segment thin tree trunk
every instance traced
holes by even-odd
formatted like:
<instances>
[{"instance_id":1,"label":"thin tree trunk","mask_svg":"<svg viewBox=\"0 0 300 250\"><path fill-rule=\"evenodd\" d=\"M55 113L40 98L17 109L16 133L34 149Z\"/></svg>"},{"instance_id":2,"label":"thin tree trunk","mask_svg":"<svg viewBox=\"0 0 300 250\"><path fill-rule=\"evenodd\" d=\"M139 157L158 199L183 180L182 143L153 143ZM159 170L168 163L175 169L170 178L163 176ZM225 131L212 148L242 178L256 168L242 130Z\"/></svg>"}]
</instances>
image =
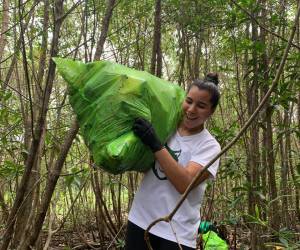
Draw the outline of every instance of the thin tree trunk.
<instances>
[{"instance_id":1,"label":"thin tree trunk","mask_svg":"<svg viewBox=\"0 0 300 250\"><path fill-rule=\"evenodd\" d=\"M100 60L100 55L101 57L104 47L105 41L107 37L109 26L110 21L112 16L116 0L107 0L107 4L105 13L104 17L102 21L101 33L99 39L97 43L96 51L95 53L94 60Z\"/></svg>"},{"instance_id":2,"label":"thin tree trunk","mask_svg":"<svg viewBox=\"0 0 300 250\"><path fill-rule=\"evenodd\" d=\"M118 202L117 217L118 225L119 231L122 225L122 205L121 201L122 185L122 179L123 175L122 174L119 176L118 191Z\"/></svg>"},{"instance_id":3,"label":"thin tree trunk","mask_svg":"<svg viewBox=\"0 0 300 250\"><path fill-rule=\"evenodd\" d=\"M201 52L202 45L203 41L202 34L202 28L200 28L199 32L196 37L196 41L194 57L193 73L194 79L198 79L200 76L200 58L202 53Z\"/></svg>"},{"instance_id":4,"label":"thin tree trunk","mask_svg":"<svg viewBox=\"0 0 300 250\"><path fill-rule=\"evenodd\" d=\"M16 219L16 223L14 231L14 236L12 241L11 246L14 250L19 245L26 226L30 227L32 220L29 219L33 217L35 210L33 208L33 204L36 203L37 196L34 195L35 183L38 178L38 174L37 167L40 161L40 157L44 142L44 130L41 136L41 142L36 153L37 157L34 165L32 168L32 173L29 178L25 193L26 198L23 202L18 211ZM25 84L29 100L30 115L28 115L26 111L26 116L29 117L29 122L25 125L29 125L25 129L25 133L31 137L33 136L34 117L33 108L33 93L31 87L30 75L28 67L27 55L26 54L24 26L22 20L20 23L22 51L23 70L25 77ZM24 14L24 8L19 8L19 17L21 21ZM29 145L25 145L26 150L29 150ZM22 120L26 121L25 115ZM21 4L21 0L19 3Z\"/></svg>"},{"instance_id":5,"label":"thin tree trunk","mask_svg":"<svg viewBox=\"0 0 300 250\"><path fill-rule=\"evenodd\" d=\"M49 11L50 5L49 0L44 0L44 11L43 24L42 41L40 49L41 49L41 53L40 55L38 71L36 81L36 87L35 89L36 93L34 103L38 103L39 98L40 100L42 96L42 91L43 87L41 83L43 82L44 74L46 66L46 60L48 44L48 37L49 17Z\"/></svg>"},{"instance_id":6,"label":"thin tree trunk","mask_svg":"<svg viewBox=\"0 0 300 250\"><path fill-rule=\"evenodd\" d=\"M290 224L288 218L288 188L288 172L289 166L287 147L287 136L289 136L290 131L285 131L284 133L286 139L284 143L283 136L284 135L280 135L279 142L280 153L281 167L281 177L280 188L282 199L281 213L280 217L282 218L282 223L284 227L288 228ZM289 117L287 110L285 110L284 113L283 123L282 123L284 128L286 128L290 127L290 123L288 125Z\"/></svg>"},{"instance_id":7,"label":"thin tree trunk","mask_svg":"<svg viewBox=\"0 0 300 250\"><path fill-rule=\"evenodd\" d=\"M9 211L6 203L5 202L4 197L0 189L0 207L2 208L3 214L2 212L3 216L3 218L1 215L0 219L3 219L3 221L6 221L9 215ZM0 186L2 186L1 184L0 182Z\"/></svg>"},{"instance_id":8,"label":"thin tree trunk","mask_svg":"<svg viewBox=\"0 0 300 250\"><path fill-rule=\"evenodd\" d=\"M295 188L296 198L295 196L296 201L295 202L296 211L296 215L298 219L298 224L300 221L300 192L299 188ZM296 126L300 127L300 91L298 94L297 111ZM296 36L297 40L296 41L298 46L300 46L300 25L298 24L296 32ZM297 8L299 8L300 3L298 0L297 3ZM291 167L290 168L292 169L293 164L290 164ZM292 158L290 156L289 158L290 162ZM299 67L299 60L297 64ZM291 154L291 152L289 149L289 154ZM291 145L290 143L287 145ZM299 79L298 80L299 82Z\"/></svg>"},{"instance_id":9,"label":"thin tree trunk","mask_svg":"<svg viewBox=\"0 0 300 250\"><path fill-rule=\"evenodd\" d=\"M154 27L154 36L152 52L151 65L150 72L155 75L159 77L163 76L162 75L162 60L161 41L161 0L156 0L155 10Z\"/></svg>"},{"instance_id":10,"label":"thin tree trunk","mask_svg":"<svg viewBox=\"0 0 300 250\"><path fill-rule=\"evenodd\" d=\"M9 0L3 0L2 11L2 19L0 32L0 62L1 64L4 52L4 50L5 48L7 43L6 32L8 28L9 20ZM2 79L1 68L0 69L0 80L2 80Z\"/></svg>"},{"instance_id":11,"label":"thin tree trunk","mask_svg":"<svg viewBox=\"0 0 300 250\"><path fill-rule=\"evenodd\" d=\"M248 211L250 215L255 216L256 214L256 207L259 207L259 201L256 192L259 186L259 175L258 171L259 165L259 152L258 148L259 134L258 126L256 125L254 121L250 127L249 130L250 137L249 142L249 155L247 155L248 168L247 172L248 172L249 191L248 192ZM247 87L247 104L249 117L252 114L258 105L258 56L255 47L252 50L252 69L253 75L251 81L247 82L250 84ZM250 238L251 245L251 249L254 250L258 249L259 241L258 234L259 236L258 226L254 224L250 224L251 235ZM251 38L254 43L258 41L258 34L257 25L252 21L252 31ZM255 12L254 15L258 15Z\"/></svg>"},{"instance_id":12,"label":"thin tree trunk","mask_svg":"<svg viewBox=\"0 0 300 250\"><path fill-rule=\"evenodd\" d=\"M270 225L274 230L278 231L280 223L279 216L279 208L277 199L277 190L275 172L275 161L273 143L273 132L272 119L273 109L270 103L269 99L266 103L264 111L265 116L264 117L264 132L263 137L264 146L263 150L266 158L264 162L266 167L268 176L269 196L272 201L270 205L269 213ZM268 89L268 82L269 76L267 68L268 64L269 64L266 52L263 52L261 56L260 71L263 75L264 82L262 84L262 94L263 96L267 93ZM265 20L267 15L266 10L266 1L262 1L262 22L265 26L266 22ZM260 41L266 45L266 35L267 35L265 30L260 30Z\"/></svg>"},{"instance_id":13,"label":"thin tree trunk","mask_svg":"<svg viewBox=\"0 0 300 250\"><path fill-rule=\"evenodd\" d=\"M298 187L299 187L299 182L297 182L293 164L292 162L291 149L291 145L290 136L285 139L287 139L287 143L289 155L290 168L289 168L293 183L295 187L295 206L295 211L296 217L298 221L299 224L300 220L300 191Z\"/></svg>"},{"instance_id":14,"label":"thin tree trunk","mask_svg":"<svg viewBox=\"0 0 300 250\"><path fill-rule=\"evenodd\" d=\"M268 134L266 130L267 125L265 124L267 115L271 116L272 111L269 100L265 104L264 114L265 116L261 119L264 119L262 127L263 127L262 132L262 145L261 156L260 156L262 164L261 171L261 184L262 188L261 193L266 197L268 192L267 187L267 176L268 162L267 152L266 148L268 147L268 137L267 139ZM261 84L261 99L267 93L268 89L269 75L268 70L269 60L266 49L261 55L261 61L259 67L262 74L263 81ZM266 25L267 10L266 5L266 1L264 0L262 2L262 12L261 14L262 24ZM260 30L260 39L261 43L267 47L267 34L264 30ZM263 220L267 220L267 216L266 209L262 209L261 216Z\"/></svg>"},{"instance_id":15,"label":"thin tree trunk","mask_svg":"<svg viewBox=\"0 0 300 250\"><path fill-rule=\"evenodd\" d=\"M185 42L185 33L183 25L182 24L179 30L178 28L179 39L178 44L179 42L179 52L177 53L180 53L179 56L179 68L178 72L179 72L178 78L178 82L180 86L184 87L184 73L186 57ZM180 35L181 33L181 37ZM181 49L181 52L180 51Z\"/></svg>"}]
</instances>

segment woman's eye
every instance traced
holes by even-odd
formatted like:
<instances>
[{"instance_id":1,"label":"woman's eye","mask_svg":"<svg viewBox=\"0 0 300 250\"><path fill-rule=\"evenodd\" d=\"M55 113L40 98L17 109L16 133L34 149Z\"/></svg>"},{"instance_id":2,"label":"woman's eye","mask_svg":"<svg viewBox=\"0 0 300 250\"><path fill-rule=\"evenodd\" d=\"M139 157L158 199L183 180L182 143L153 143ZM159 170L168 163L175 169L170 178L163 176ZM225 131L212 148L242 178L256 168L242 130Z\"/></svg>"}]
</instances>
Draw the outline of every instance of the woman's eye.
<instances>
[{"instance_id":1,"label":"woman's eye","mask_svg":"<svg viewBox=\"0 0 300 250\"><path fill-rule=\"evenodd\" d=\"M188 99L184 100L187 102L185 103L191 104L192 102L192 100Z\"/></svg>"}]
</instances>

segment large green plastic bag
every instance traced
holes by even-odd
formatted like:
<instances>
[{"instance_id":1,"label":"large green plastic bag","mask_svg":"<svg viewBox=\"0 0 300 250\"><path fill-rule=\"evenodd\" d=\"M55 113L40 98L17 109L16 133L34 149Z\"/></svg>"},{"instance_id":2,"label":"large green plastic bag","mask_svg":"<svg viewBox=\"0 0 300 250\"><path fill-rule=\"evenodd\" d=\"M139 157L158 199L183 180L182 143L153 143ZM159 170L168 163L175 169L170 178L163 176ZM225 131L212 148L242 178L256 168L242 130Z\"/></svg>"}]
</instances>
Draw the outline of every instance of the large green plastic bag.
<instances>
[{"instance_id":1,"label":"large green plastic bag","mask_svg":"<svg viewBox=\"0 0 300 250\"><path fill-rule=\"evenodd\" d=\"M208 231L208 232L202 235L204 250L228 250L228 246L225 240L221 239L218 235L218 234L213 231Z\"/></svg>"},{"instance_id":2,"label":"large green plastic bag","mask_svg":"<svg viewBox=\"0 0 300 250\"><path fill-rule=\"evenodd\" d=\"M164 143L175 130L181 118L181 105L185 97L184 91L177 85L169 83L146 72L139 71L114 63L107 61L99 61L91 63L84 63L68 59L54 58L58 71L68 84L69 96L69 100L72 107L77 116L80 127L81 134L90 151L96 165L105 170L111 173L116 174L131 170L140 171L144 171L150 168L154 161L153 153L132 133L132 126L135 118L140 117L144 118L152 123L160 140Z\"/></svg>"}]
</instances>

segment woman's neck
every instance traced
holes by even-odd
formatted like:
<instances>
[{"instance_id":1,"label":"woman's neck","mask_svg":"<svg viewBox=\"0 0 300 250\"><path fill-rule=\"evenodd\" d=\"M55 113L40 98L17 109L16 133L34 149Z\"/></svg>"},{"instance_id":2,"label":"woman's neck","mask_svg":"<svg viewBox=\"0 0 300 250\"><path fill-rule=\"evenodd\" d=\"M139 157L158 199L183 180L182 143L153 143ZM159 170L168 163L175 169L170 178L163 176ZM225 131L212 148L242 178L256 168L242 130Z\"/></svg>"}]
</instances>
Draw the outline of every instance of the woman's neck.
<instances>
[{"instance_id":1,"label":"woman's neck","mask_svg":"<svg viewBox=\"0 0 300 250\"><path fill-rule=\"evenodd\" d=\"M186 128L183 123L181 123L178 128L178 131L181 136L187 136L196 134L200 132L204 129L204 124L202 124L199 126L195 128L189 129L191 128Z\"/></svg>"}]
</instances>

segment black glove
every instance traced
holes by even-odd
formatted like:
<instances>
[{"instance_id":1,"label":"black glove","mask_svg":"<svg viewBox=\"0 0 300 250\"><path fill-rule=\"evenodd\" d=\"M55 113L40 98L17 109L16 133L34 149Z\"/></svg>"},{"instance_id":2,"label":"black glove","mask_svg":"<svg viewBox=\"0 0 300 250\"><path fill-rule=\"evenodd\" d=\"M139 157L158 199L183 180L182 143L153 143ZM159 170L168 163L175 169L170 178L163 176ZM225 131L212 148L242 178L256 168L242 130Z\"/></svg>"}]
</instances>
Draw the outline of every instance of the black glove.
<instances>
[{"instance_id":1,"label":"black glove","mask_svg":"<svg viewBox=\"0 0 300 250\"><path fill-rule=\"evenodd\" d=\"M149 146L153 153L160 150L163 146L159 140L151 123L146 120L142 118L137 118L134 123L133 126L133 131L136 136L138 136L145 145Z\"/></svg>"}]
</instances>

